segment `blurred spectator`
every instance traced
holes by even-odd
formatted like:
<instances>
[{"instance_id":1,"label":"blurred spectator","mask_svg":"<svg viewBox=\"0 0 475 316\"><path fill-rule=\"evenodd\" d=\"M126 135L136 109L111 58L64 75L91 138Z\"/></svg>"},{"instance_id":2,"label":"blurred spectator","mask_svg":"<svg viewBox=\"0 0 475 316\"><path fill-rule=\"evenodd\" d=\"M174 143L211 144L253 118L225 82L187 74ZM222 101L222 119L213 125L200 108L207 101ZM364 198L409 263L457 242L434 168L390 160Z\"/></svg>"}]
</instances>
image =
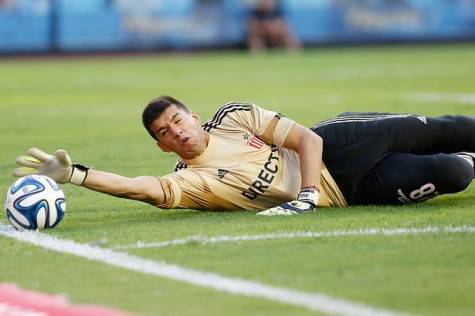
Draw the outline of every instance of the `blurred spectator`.
<instances>
[{"instance_id":1,"label":"blurred spectator","mask_svg":"<svg viewBox=\"0 0 475 316\"><path fill-rule=\"evenodd\" d=\"M248 23L248 44L251 51L256 52L262 51L268 47L283 46L290 51L294 51L300 49L300 44L291 33L286 23L283 18L281 8L277 0L257 0L257 2L249 14Z\"/></svg>"},{"instance_id":2,"label":"blurred spectator","mask_svg":"<svg viewBox=\"0 0 475 316\"><path fill-rule=\"evenodd\" d=\"M25 15L31 14L32 15L46 15L49 11L50 0L0 0L0 11L16 14Z\"/></svg>"},{"instance_id":3,"label":"blurred spectator","mask_svg":"<svg viewBox=\"0 0 475 316\"><path fill-rule=\"evenodd\" d=\"M12 9L14 6L14 1L12 0L0 0L0 11L4 10L4 11Z\"/></svg>"}]
</instances>

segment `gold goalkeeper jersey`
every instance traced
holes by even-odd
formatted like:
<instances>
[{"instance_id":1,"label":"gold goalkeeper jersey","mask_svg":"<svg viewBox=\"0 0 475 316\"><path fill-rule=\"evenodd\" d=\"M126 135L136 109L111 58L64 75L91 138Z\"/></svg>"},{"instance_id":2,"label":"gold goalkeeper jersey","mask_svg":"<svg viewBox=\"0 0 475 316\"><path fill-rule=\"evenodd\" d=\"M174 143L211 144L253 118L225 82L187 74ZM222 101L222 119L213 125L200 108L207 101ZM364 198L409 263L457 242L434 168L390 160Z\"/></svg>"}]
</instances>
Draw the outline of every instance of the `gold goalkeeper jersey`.
<instances>
[{"instance_id":1,"label":"gold goalkeeper jersey","mask_svg":"<svg viewBox=\"0 0 475 316\"><path fill-rule=\"evenodd\" d=\"M165 193L165 202L157 207L163 208L186 208L216 210L266 209L296 199L301 187L301 179L298 153L282 147L287 135L295 123L277 113L263 109L253 104L232 102L223 106L202 127L210 134L208 146L200 156L191 160L178 160L175 172L159 178ZM343 207L347 204L341 192L327 169L322 164L319 206Z\"/></svg>"}]
</instances>

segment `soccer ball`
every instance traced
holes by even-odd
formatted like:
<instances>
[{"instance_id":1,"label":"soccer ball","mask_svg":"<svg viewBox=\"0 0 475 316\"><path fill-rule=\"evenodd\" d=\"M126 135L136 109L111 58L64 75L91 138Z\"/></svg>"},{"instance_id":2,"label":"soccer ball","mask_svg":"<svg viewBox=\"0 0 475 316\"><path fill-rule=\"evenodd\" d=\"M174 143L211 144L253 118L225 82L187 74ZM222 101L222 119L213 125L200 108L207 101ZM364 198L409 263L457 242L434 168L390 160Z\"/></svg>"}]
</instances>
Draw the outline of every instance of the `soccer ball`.
<instances>
[{"instance_id":1,"label":"soccer ball","mask_svg":"<svg viewBox=\"0 0 475 316\"><path fill-rule=\"evenodd\" d=\"M36 175L30 175L19 179L8 189L5 205L5 210L7 218L13 227L19 230L31 230L53 228L62 220L66 207L65 198L64 194L55 181L46 176Z\"/></svg>"}]
</instances>

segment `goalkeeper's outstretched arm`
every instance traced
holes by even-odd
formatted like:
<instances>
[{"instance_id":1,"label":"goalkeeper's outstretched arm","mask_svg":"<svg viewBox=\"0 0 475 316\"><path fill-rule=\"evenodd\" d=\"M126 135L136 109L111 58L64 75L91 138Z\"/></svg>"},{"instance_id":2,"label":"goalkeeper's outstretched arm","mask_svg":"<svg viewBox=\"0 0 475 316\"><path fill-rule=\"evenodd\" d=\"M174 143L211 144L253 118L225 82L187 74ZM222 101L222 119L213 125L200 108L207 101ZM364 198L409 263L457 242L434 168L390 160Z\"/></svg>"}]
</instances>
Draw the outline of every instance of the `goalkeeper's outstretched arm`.
<instances>
[{"instance_id":1,"label":"goalkeeper's outstretched arm","mask_svg":"<svg viewBox=\"0 0 475 316\"><path fill-rule=\"evenodd\" d=\"M30 148L27 155L18 157L15 162L20 166L13 171L13 175L18 177L28 175L45 175L60 183L71 183L83 186L92 190L122 198L132 199L148 203L154 205L162 205L164 201L165 197L159 178L151 176L142 176L134 178L130 178L107 172L93 170L78 164L73 164L67 152L63 150L58 150L52 155L48 154L37 148Z\"/></svg>"},{"instance_id":2,"label":"goalkeeper's outstretched arm","mask_svg":"<svg viewBox=\"0 0 475 316\"><path fill-rule=\"evenodd\" d=\"M148 203L154 205L161 205L164 201L164 193L159 180L157 177L149 176L141 176L133 178L126 177L107 172L89 169L87 176L82 185L83 186L92 190L122 198L132 199Z\"/></svg>"}]
</instances>

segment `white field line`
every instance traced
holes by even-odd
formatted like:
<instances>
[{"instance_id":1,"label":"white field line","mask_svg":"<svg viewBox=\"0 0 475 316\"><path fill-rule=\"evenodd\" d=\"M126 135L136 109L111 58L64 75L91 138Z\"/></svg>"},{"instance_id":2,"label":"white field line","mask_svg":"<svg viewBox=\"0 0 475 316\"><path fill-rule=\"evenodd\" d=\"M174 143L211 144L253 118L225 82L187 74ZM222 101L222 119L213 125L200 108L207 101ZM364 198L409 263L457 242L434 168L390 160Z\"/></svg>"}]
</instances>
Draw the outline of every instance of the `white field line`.
<instances>
[{"instance_id":1,"label":"white field line","mask_svg":"<svg viewBox=\"0 0 475 316\"><path fill-rule=\"evenodd\" d=\"M210 237L195 235L180 239L158 242L152 242L148 243L142 242L138 242L133 244L116 246L114 249L130 249L153 248L161 248L171 246L188 244L193 243L206 244L226 242L254 241L261 240L285 239L302 238L323 238L340 237L357 236L380 235L386 236L399 235L437 234L442 233L475 233L475 226L443 227L435 227L429 226L422 228L395 228L391 229L385 228L372 228L353 230L337 230L325 232L313 232L309 231L291 232L252 235L230 236L220 236Z\"/></svg>"},{"instance_id":2,"label":"white field line","mask_svg":"<svg viewBox=\"0 0 475 316\"><path fill-rule=\"evenodd\" d=\"M475 105L475 94L450 93L437 93L411 93L405 96L405 99L415 100L420 101L433 103L450 102L471 105Z\"/></svg>"},{"instance_id":3,"label":"white field line","mask_svg":"<svg viewBox=\"0 0 475 316\"><path fill-rule=\"evenodd\" d=\"M103 249L98 247L57 238L43 233L32 231L20 232L15 230L11 227L0 223L0 235L47 249L61 253L65 253L114 266L146 274L162 277L216 290L222 292L266 299L281 303L293 305L333 315L350 315L354 316L363 315L367 316L392 315L402 315L398 313L365 305L331 297L324 294L304 292L285 288L272 286L253 281L223 276L216 274L186 268L158 261L149 260L109 249Z\"/></svg>"}]
</instances>

